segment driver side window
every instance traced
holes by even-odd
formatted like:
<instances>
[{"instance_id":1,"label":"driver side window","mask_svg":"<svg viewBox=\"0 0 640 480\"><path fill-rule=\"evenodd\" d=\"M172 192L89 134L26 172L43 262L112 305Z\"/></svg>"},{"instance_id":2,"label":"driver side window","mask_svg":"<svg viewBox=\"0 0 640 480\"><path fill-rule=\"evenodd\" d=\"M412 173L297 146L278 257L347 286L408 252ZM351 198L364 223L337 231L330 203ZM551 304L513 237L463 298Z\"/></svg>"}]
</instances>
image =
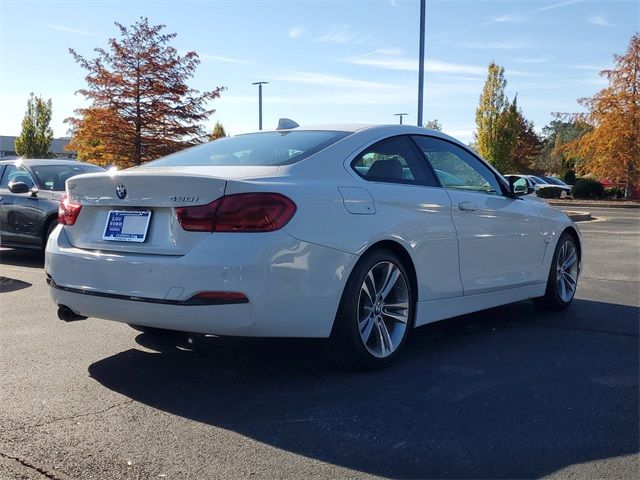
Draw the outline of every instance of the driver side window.
<instances>
[{"instance_id":1,"label":"driver side window","mask_svg":"<svg viewBox=\"0 0 640 480\"><path fill-rule=\"evenodd\" d=\"M432 166L441 183L444 188L478 192L496 195L502 195L500 184L492 171L477 158L462 148L452 143L437 138L424 136L412 136L421 151Z\"/></svg>"}]
</instances>

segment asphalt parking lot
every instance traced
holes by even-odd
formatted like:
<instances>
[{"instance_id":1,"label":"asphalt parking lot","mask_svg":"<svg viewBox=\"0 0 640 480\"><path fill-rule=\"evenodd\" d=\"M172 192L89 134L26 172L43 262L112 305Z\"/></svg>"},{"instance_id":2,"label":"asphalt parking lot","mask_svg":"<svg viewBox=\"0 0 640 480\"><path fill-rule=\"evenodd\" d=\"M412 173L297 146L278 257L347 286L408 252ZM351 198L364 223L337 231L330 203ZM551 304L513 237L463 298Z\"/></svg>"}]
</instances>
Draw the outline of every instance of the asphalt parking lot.
<instances>
[{"instance_id":1,"label":"asphalt parking lot","mask_svg":"<svg viewBox=\"0 0 640 480\"><path fill-rule=\"evenodd\" d=\"M161 338L139 333L122 324L93 320L65 324L59 321L46 289L41 259L37 254L0 248L0 478L106 479L111 478L363 478L376 476L402 478L636 478L640 472L639 437L640 209L593 209L597 221L580 224L586 256L575 303L564 313L539 312L528 301L429 325L416 330L405 356L386 370L362 375L336 371L326 364L317 341Z\"/></svg>"}]
</instances>

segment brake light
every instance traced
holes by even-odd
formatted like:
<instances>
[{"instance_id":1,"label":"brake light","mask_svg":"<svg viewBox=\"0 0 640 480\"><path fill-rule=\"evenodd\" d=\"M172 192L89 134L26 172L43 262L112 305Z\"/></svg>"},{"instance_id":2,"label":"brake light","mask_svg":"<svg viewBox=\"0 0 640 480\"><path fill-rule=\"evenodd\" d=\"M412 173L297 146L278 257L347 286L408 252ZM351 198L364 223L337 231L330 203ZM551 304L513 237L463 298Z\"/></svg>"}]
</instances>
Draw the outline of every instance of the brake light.
<instances>
[{"instance_id":1,"label":"brake light","mask_svg":"<svg viewBox=\"0 0 640 480\"><path fill-rule=\"evenodd\" d=\"M215 232L268 232L278 230L288 223L295 213L296 209L295 203L285 196L277 193L241 193L222 197L209 204L190 207L179 207L174 210L183 229L190 231Z\"/></svg>"},{"instance_id":2,"label":"brake light","mask_svg":"<svg viewBox=\"0 0 640 480\"><path fill-rule=\"evenodd\" d=\"M74 225L77 219L81 209L82 205L78 204L71 203L66 193L63 193L60 200L58 211L58 224L70 226Z\"/></svg>"}]
</instances>

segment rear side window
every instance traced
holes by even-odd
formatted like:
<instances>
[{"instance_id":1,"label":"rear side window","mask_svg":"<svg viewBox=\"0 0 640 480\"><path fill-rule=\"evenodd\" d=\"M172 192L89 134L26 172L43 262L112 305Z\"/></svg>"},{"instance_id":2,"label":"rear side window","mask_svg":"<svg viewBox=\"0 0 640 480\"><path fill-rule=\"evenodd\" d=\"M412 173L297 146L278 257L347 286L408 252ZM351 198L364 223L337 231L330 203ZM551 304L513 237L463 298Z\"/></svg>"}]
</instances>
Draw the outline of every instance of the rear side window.
<instances>
[{"instance_id":1,"label":"rear side window","mask_svg":"<svg viewBox=\"0 0 640 480\"><path fill-rule=\"evenodd\" d=\"M396 136L380 141L369 147L354 159L351 165L355 172L366 180L380 182L415 184L437 187L436 181L410 139L405 136Z\"/></svg>"},{"instance_id":2,"label":"rear side window","mask_svg":"<svg viewBox=\"0 0 640 480\"><path fill-rule=\"evenodd\" d=\"M329 146L347 136L351 132L325 131L288 131L286 132L270 132L247 134L222 138L206 144L190 148L145 164L142 168L170 166L277 166L293 164Z\"/></svg>"},{"instance_id":3,"label":"rear side window","mask_svg":"<svg viewBox=\"0 0 640 480\"><path fill-rule=\"evenodd\" d=\"M105 171L102 167L91 165L82 164L74 165L67 164L65 165L38 165L32 166L32 169L44 189L55 191L65 191L65 181L74 176L85 173L92 173Z\"/></svg>"},{"instance_id":4,"label":"rear side window","mask_svg":"<svg viewBox=\"0 0 640 480\"><path fill-rule=\"evenodd\" d=\"M428 136L413 136L414 141L431 165L444 188L478 192L495 195L502 195L502 189L494 173L483 162L466 150L448 141Z\"/></svg>"}]
</instances>

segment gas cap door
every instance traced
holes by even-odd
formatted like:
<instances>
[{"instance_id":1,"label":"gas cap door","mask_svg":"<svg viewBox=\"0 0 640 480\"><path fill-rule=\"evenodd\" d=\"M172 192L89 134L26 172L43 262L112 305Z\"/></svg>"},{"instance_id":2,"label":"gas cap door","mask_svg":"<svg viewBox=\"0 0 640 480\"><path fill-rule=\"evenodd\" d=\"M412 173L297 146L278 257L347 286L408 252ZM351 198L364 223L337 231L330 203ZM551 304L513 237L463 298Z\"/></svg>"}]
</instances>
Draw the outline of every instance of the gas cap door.
<instances>
[{"instance_id":1,"label":"gas cap door","mask_svg":"<svg viewBox=\"0 0 640 480\"><path fill-rule=\"evenodd\" d=\"M376 212L373 198L369 192L369 191L364 188L358 187L337 187L343 199L343 203L347 211L352 214L369 215L375 214Z\"/></svg>"}]
</instances>

